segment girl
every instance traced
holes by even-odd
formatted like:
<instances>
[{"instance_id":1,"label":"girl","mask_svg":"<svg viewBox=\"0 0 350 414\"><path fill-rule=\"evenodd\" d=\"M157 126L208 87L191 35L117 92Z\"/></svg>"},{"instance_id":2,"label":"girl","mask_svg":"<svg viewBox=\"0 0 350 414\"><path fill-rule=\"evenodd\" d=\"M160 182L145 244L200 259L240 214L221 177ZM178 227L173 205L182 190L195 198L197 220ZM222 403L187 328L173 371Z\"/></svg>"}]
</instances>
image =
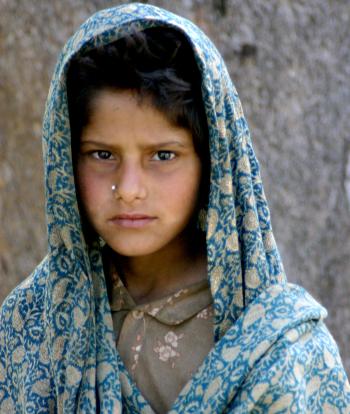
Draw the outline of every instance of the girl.
<instances>
[{"instance_id":1,"label":"girl","mask_svg":"<svg viewBox=\"0 0 350 414\"><path fill-rule=\"evenodd\" d=\"M91 17L68 42L57 65L47 102L43 133L45 153L49 247L48 255L31 276L8 297L0 312L0 412L125 413L317 412L350 413L350 388L335 343L323 322L327 312L301 288L287 283L272 232L258 167L239 100L223 62L215 48L200 30L188 21L153 6L133 4L102 11Z\"/></svg>"}]
</instances>

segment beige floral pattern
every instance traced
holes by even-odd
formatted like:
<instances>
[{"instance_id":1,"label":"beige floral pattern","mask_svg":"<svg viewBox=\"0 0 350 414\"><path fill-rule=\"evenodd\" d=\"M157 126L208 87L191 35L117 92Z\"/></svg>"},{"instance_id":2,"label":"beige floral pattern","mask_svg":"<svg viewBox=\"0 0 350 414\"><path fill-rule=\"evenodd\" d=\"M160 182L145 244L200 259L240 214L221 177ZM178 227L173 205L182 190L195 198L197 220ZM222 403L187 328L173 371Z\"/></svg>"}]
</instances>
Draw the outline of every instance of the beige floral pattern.
<instances>
[{"instance_id":1,"label":"beige floral pattern","mask_svg":"<svg viewBox=\"0 0 350 414\"><path fill-rule=\"evenodd\" d=\"M180 355L179 353L174 350L171 346L167 345L162 345L159 341L159 346L154 349L159 355L159 359L164 362L167 362L170 358L179 357Z\"/></svg>"},{"instance_id":2,"label":"beige floral pattern","mask_svg":"<svg viewBox=\"0 0 350 414\"><path fill-rule=\"evenodd\" d=\"M212 306L208 307L199 312L196 316L199 319L207 319L212 317L213 316L212 307L210 307Z\"/></svg>"},{"instance_id":3,"label":"beige floral pattern","mask_svg":"<svg viewBox=\"0 0 350 414\"><path fill-rule=\"evenodd\" d=\"M164 362L171 360L171 367L174 368L175 366L175 358L180 357L180 353L175 350L178 346L178 341L183 338L184 338L184 334L176 335L173 331L169 331L164 337L164 343L158 340L158 346L155 347L154 350L158 355L159 359Z\"/></svg>"},{"instance_id":4,"label":"beige floral pattern","mask_svg":"<svg viewBox=\"0 0 350 414\"><path fill-rule=\"evenodd\" d=\"M134 353L133 356L133 363L131 367L131 371L135 371L135 370L137 367L139 360L140 353L142 349L142 337L139 333L136 337L137 344L131 347L132 352Z\"/></svg>"},{"instance_id":5,"label":"beige floral pattern","mask_svg":"<svg viewBox=\"0 0 350 414\"><path fill-rule=\"evenodd\" d=\"M184 334L176 335L173 331L169 331L164 337L165 342L169 344L174 347L177 347L178 345L178 340L183 338L184 336Z\"/></svg>"}]
</instances>

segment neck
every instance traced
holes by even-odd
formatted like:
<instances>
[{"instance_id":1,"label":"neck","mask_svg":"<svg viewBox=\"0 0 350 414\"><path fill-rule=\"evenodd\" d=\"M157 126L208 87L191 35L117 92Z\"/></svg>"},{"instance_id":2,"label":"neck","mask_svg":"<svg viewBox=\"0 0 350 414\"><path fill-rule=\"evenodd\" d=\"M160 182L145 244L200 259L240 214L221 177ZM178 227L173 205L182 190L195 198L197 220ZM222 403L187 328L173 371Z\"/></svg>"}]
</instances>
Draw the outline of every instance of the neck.
<instances>
[{"instance_id":1,"label":"neck","mask_svg":"<svg viewBox=\"0 0 350 414\"><path fill-rule=\"evenodd\" d=\"M168 295L202 280L206 279L207 275L207 268L205 244L205 240L195 243L198 247L195 251L193 248L194 243L187 235L181 235L178 239L159 251L150 255L138 257L133 257L117 256L117 270L124 283L135 302L139 304L158 299Z\"/></svg>"}]
</instances>

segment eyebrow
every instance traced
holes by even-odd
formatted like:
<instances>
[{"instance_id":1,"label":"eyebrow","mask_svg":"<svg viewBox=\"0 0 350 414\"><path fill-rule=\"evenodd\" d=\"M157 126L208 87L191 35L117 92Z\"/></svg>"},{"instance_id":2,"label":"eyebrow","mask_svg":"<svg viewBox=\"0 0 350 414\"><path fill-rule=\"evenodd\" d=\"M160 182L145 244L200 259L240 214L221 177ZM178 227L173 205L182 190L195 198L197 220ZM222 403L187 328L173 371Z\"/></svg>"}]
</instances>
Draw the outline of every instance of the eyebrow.
<instances>
[{"instance_id":1,"label":"eyebrow","mask_svg":"<svg viewBox=\"0 0 350 414\"><path fill-rule=\"evenodd\" d=\"M175 146L185 148L188 146L186 143L179 141L167 141L165 142L152 143L144 145L143 144L142 148L150 149ZM80 140L80 145L90 145L98 147L117 149L120 147L117 145L106 143L101 141L97 141L89 140L84 141Z\"/></svg>"}]
</instances>

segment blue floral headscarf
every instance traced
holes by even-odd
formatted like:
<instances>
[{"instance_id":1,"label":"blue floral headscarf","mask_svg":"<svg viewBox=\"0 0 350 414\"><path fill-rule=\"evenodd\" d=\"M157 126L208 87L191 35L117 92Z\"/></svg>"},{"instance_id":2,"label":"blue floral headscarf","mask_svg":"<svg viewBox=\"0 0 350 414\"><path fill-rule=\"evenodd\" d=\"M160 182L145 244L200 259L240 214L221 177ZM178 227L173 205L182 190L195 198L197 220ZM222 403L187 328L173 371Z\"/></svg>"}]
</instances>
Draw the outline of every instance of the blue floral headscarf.
<instances>
[{"instance_id":1,"label":"blue floral headscarf","mask_svg":"<svg viewBox=\"0 0 350 414\"><path fill-rule=\"evenodd\" d=\"M208 276L214 303L214 322L215 346L174 403L171 413L272 412L348 413L350 405L349 385L340 360L337 347L322 321L327 312L301 288L287 283L271 228L269 212L248 128L237 93L221 57L211 41L191 22L154 6L135 3L100 11L86 21L64 47L55 70L46 106L43 129L49 250L47 256L30 277L9 296L2 307L0 319L0 412L54 413L153 413L152 409L131 380L117 353L99 244L87 245L83 236L74 180L71 152L71 139L67 100L66 75L70 60L75 55L114 41L133 31L154 27L171 27L183 33L189 41L202 77L202 95L208 122L211 163L210 193L206 224Z\"/></svg>"}]
</instances>

